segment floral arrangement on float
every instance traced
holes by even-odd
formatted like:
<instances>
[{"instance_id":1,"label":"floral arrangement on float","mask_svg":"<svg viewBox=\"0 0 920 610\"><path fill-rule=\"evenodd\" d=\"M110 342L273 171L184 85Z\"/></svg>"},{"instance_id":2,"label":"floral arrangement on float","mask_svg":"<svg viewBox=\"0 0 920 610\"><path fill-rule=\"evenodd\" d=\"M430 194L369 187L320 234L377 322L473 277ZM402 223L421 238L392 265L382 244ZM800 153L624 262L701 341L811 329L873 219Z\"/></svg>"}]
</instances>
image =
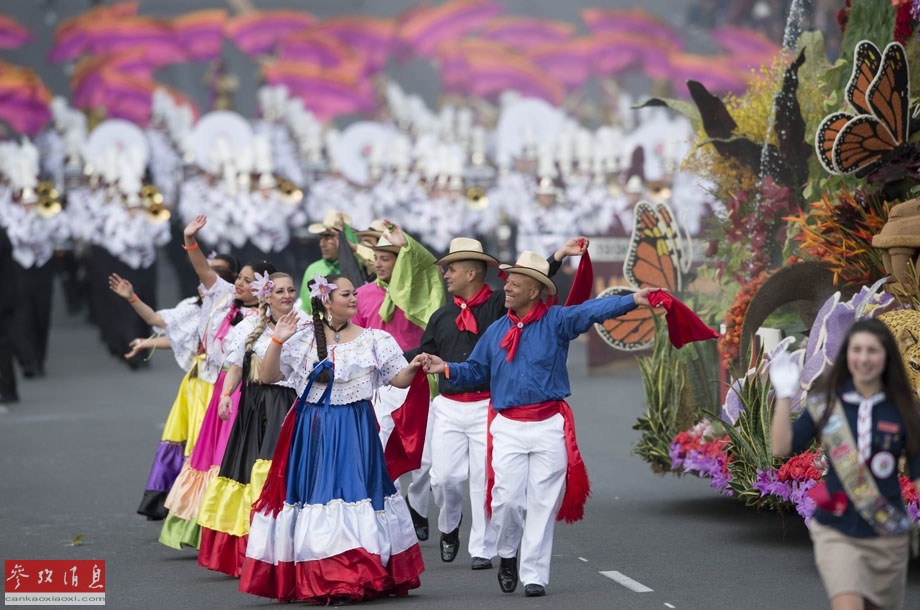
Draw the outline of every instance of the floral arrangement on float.
<instances>
[{"instance_id":1,"label":"floral arrangement on float","mask_svg":"<svg viewBox=\"0 0 920 610\"><path fill-rule=\"evenodd\" d=\"M906 325L920 334L920 276L914 268L920 259L920 202L912 199L920 177L920 147L912 139L916 123L908 103L920 90L920 78L909 79L909 66L920 66L920 1L852 0L839 15L844 34L840 61L829 63L820 33L806 32L799 36L796 53L783 53L773 66L764 67L743 96L714 97L699 83L688 82L692 102L652 98L645 105L666 105L688 116L698 132L694 150L682 164L713 185L712 196L722 203L725 211L709 228L711 264L698 272L719 286L709 308L697 311L706 322L723 326L719 345L694 344L694 350L671 348L664 332L657 332L653 354L638 359L646 390L647 410L633 427L641 433L634 450L658 474L693 475L708 479L713 488L752 507L796 512L808 523L816 506L808 493L823 477L828 466L819 445L786 460L772 457L770 434L774 399L768 373L773 354L787 350L803 369L799 391L793 398L794 417L803 410L807 393L835 359L848 326L857 319L878 316L897 332ZM901 487L911 520L920 526L920 502L910 480L901 474ZM756 342L760 327L778 327L787 338L766 350ZM920 341L916 348L900 347L910 367L920 372ZM887 142L881 151L861 144L871 136ZM920 390L920 373L913 380Z\"/></svg>"}]
</instances>

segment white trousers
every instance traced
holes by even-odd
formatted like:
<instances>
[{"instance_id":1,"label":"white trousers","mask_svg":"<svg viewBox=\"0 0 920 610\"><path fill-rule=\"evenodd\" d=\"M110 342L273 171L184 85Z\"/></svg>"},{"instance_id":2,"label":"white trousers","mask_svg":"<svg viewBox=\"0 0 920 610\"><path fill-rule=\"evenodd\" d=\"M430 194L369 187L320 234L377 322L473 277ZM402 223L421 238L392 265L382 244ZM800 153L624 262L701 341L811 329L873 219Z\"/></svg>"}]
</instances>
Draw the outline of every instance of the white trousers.
<instances>
[{"instance_id":1,"label":"white trousers","mask_svg":"<svg viewBox=\"0 0 920 610\"><path fill-rule=\"evenodd\" d=\"M410 481L406 494L409 503L414 510L423 517L427 517L430 493L431 445L430 441L433 428L433 417L429 414L421 464L420 468L410 472ZM375 413L380 427L379 436L384 449L395 427L392 414L404 403L409 390L387 385L379 388L374 405ZM398 491L402 493L401 485L398 480L394 482Z\"/></svg>"},{"instance_id":2,"label":"white trousers","mask_svg":"<svg viewBox=\"0 0 920 610\"><path fill-rule=\"evenodd\" d=\"M496 535L490 524L485 508L486 474L486 442L489 399L470 402L456 401L442 395L434 398L431 404L434 423L432 434L433 441L431 456L431 487L435 502L439 509L438 528L441 533L449 533L460 525L463 507L463 483L468 480L471 509L468 548L471 557L481 557L490 559L496 555Z\"/></svg>"},{"instance_id":3,"label":"white trousers","mask_svg":"<svg viewBox=\"0 0 920 610\"><path fill-rule=\"evenodd\" d=\"M492 461L495 477L492 493L492 524L497 536L497 551L500 557L509 558L519 553L519 575L521 583L547 585L549 577L555 518L561 504L567 466L567 456L562 415L557 414L543 421L531 422L515 421L501 416L500 411L492 421L493 449Z\"/></svg>"}]
</instances>

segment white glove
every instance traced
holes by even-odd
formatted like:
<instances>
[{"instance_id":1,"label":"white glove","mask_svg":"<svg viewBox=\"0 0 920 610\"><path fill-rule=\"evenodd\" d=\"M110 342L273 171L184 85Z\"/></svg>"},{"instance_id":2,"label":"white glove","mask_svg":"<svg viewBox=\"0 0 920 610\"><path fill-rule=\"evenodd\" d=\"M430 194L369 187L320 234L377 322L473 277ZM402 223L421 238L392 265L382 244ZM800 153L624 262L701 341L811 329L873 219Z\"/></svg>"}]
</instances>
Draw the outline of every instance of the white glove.
<instances>
[{"instance_id":1,"label":"white glove","mask_svg":"<svg viewBox=\"0 0 920 610\"><path fill-rule=\"evenodd\" d=\"M791 398L799 388L800 374L799 368L793 361L791 356L787 351L783 350L774 355L769 366L769 377L777 398Z\"/></svg>"}]
</instances>

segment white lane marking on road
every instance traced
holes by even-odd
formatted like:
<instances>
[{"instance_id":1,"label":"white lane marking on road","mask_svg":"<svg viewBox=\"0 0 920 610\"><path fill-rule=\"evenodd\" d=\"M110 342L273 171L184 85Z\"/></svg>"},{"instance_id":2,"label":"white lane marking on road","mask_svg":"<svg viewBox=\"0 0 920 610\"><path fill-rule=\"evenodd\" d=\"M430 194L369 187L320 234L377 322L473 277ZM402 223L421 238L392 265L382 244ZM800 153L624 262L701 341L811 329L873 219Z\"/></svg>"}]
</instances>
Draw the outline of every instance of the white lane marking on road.
<instances>
[{"instance_id":1,"label":"white lane marking on road","mask_svg":"<svg viewBox=\"0 0 920 610\"><path fill-rule=\"evenodd\" d=\"M587 559L582 557L578 557L579 560L583 562L588 562L588 560Z\"/></svg>"},{"instance_id":2,"label":"white lane marking on road","mask_svg":"<svg viewBox=\"0 0 920 610\"><path fill-rule=\"evenodd\" d=\"M651 592L654 590L650 588L618 571L599 571L600 574L637 593Z\"/></svg>"}]
</instances>

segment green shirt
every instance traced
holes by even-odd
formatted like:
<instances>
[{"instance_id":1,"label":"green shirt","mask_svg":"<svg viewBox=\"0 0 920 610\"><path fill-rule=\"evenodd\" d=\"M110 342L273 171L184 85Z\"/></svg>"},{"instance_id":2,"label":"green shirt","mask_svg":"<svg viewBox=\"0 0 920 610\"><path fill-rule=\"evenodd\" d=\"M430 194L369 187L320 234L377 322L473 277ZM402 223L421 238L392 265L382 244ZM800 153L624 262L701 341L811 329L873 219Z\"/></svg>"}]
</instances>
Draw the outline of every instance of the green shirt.
<instances>
[{"instance_id":1,"label":"green shirt","mask_svg":"<svg viewBox=\"0 0 920 610\"><path fill-rule=\"evenodd\" d=\"M301 308L304 311L312 314L312 310L310 292L308 282L312 280L314 275L318 274L326 277L331 274L338 274L340 270L338 259L331 261L321 258L308 266L304 273L300 290Z\"/></svg>"}]
</instances>

